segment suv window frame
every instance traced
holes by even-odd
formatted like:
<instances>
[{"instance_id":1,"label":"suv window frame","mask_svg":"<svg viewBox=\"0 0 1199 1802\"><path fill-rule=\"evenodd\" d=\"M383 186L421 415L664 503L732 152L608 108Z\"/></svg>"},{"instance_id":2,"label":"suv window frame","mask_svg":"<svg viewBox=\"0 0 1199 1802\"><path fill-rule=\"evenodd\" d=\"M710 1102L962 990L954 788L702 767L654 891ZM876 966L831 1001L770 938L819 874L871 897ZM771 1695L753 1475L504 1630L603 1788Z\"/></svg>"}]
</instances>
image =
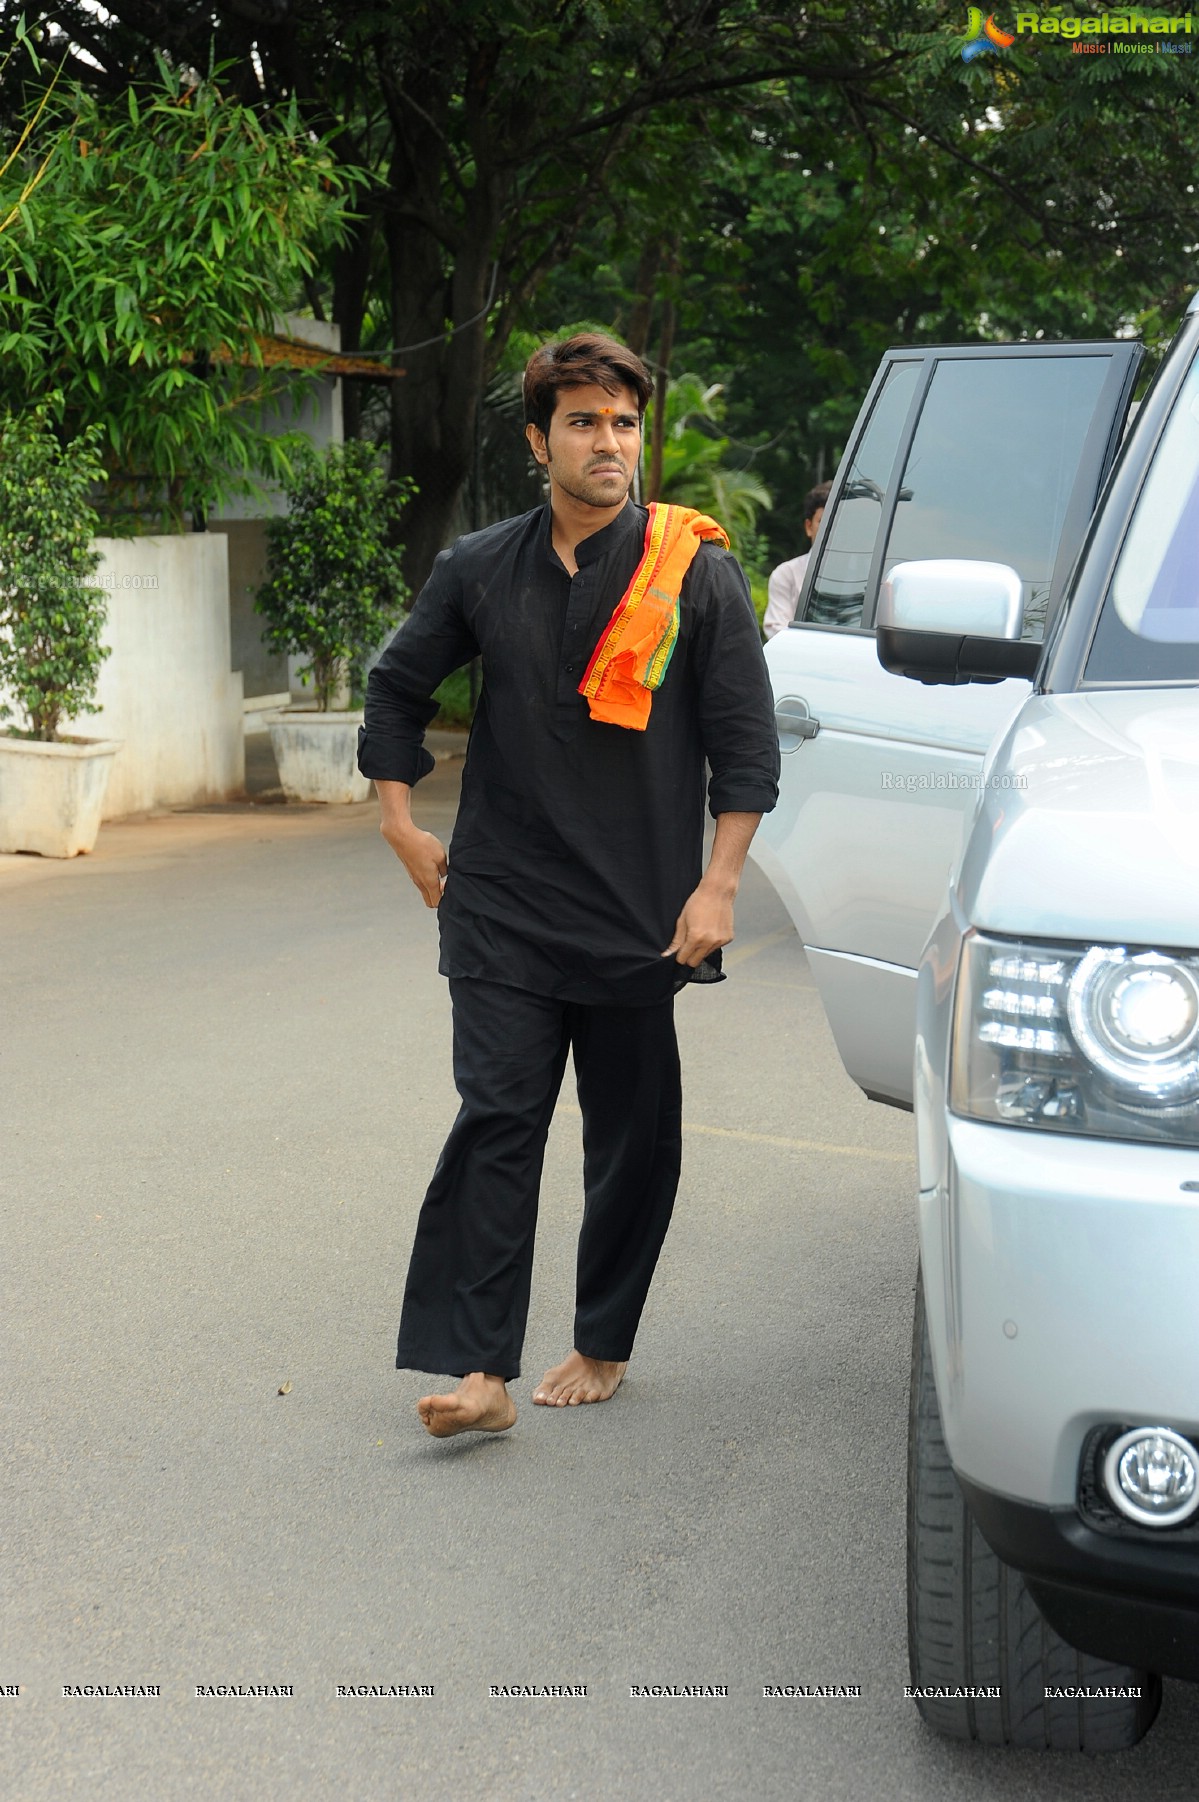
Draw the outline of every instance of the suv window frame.
<instances>
[{"instance_id":1,"label":"suv window frame","mask_svg":"<svg viewBox=\"0 0 1199 1802\"><path fill-rule=\"evenodd\" d=\"M1062 603L1100 491L1116 457L1143 350L1138 340L1039 340L994 344L893 347L884 354L858 416L839 465L805 575L791 629L808 629L854 635L874 635L882 570L899 496L899 486L936 370L941 363L1095 356L1109 360L1110 367L1096 402L1096 417L1101 417L1106 406L1110 429L1085 441L1067 503L1051 575L1043 644L1051 643ZM860 620L852 626L804 618L822 558L826 531L831 531L845 481L890 371L898 364L915 362L921 366L898 441L880 510Z\"/></svg>"},{"instance_id":2,"label":"suv window frame","mask_svg":"<svg viewBox=\"0 0 1199 1802\"><path fill-rule=\"evenodd\" d=\"M1196 677L1123 676L1100 680L1084 676L1121 550L1173 406L1199 352L1199 300L1197 296L1153 378L1098 498L1061 611L1060 627L1042 670L1041 690L1051 693L1096 693L1131 688L1180 689L1196 687Z\"/></svg>"},{"instance_id":3,"label":"suv window frame","mask_svg":"<svg viewBox=\"0 0 1199 1802\"><path fill-rule=\"evenodd\" d=\"M873 635L873 615L877 602L878 570L881 559L879 545L887 540L881 529L885 520L888 530L894 504L891 498L910 445L914 410L922 397L928 378L926 364L928 353L925 349L895 347L885 352L866 395L838 465L817 536L814 540L795 612L788 629L802 627L850 635ZM804 618L824 553L825 543L837 515L846 481L892 369L905 364L917 365L916 384L901 426L885 487L864 591L862 613L856 625Z\"/></svg>"}]
</instances>

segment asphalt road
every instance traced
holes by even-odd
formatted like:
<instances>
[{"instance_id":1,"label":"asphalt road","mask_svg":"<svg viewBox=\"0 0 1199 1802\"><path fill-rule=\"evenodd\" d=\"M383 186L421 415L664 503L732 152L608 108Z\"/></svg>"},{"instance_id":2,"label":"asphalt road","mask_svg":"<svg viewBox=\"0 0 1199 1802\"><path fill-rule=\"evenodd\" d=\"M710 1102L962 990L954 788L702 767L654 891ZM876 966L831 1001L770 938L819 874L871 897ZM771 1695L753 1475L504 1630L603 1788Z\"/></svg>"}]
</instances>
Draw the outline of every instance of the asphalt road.
<instances>
[{"instance_id":1,"label":"asphalt road","mask_svg":"<svg viewBox=\"0 0 1199 1802\"><path fill-rule=\"evenodd\" d=\"M840 1070L797 941L772 890L751 870L742 892L728 983L680 998L688 1125L680 1200L627 1384L609 1405L558 1412L532 1408L532 1384L567 1349L581 1149L569 1075L550 1141L519 1422L503 1439L428 1440L412 1413L423 1379L392 1369L396 1313L416 1209L455 1105L434 923L380 839L371 806L324 810L243 807L106 827L94 856L64 864L0 857L4 1015L4 1543L0 1673L4 1802L176 1802L742 1802L1066 1798L1193 1796L1199 1743L1199 1692L1169 1683L1161 1719L1141 1749L1106 1761L978 1753L937 1742L904 1699L903 1486L909 1323L915 1258L908 1120L863 1101ZM448 831L458 766L442 765L421 791L421 817ZM860 1685L847 1699L764 1699L764 1684ZM159 1696L63 1695L84 1685L159 1685ZM336 1686L432 1686L432 1695L338 1696ZM712 1696L630 1696L632 1685L727 1687ZM219 1686L291 1686L291 1695L196 1695ZM531 1685L586 1688L586 1696L492 1694Z\"/></svg>"}]
</instances>

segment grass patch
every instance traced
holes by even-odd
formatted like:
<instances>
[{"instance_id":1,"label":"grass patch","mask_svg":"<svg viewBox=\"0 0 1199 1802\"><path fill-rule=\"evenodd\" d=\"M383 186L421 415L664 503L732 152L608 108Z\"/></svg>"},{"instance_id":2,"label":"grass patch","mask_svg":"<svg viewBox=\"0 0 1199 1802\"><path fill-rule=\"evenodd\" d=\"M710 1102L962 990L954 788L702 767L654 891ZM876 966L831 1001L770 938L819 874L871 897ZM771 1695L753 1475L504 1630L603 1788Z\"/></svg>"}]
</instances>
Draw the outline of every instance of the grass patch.
<instances>
[{"instance_id":1,"label":"grass patch","mask_svg":"<svg viewBox=\"0 0 1199 1802\"><path fill-rule=\"evenodd\" d=\"M768 603L768 577L764 574L747 574L752 601L760 631L762 627L765 610Z\"/></svg>"},{"instance_id":2,"label":"grass patch","mask_svg":"<svg viewBox=\"0 0 1199 1802\"><path fill-rule=\"evenodd\" d=\"M436 727L469 727L473 718L473 709L470 696L470 670L468 665L454 672L435 690L434 697L438 702L439 710L432 724Z\"/></svg>"}]
</instances>

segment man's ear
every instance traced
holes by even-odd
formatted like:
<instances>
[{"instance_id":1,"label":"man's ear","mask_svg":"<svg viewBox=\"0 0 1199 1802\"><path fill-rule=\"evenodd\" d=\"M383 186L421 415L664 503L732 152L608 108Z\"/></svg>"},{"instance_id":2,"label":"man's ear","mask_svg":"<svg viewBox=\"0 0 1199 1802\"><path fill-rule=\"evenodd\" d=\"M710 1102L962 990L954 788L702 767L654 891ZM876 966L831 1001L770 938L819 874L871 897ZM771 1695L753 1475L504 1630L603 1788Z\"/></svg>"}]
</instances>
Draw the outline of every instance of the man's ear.
<instances>
[{"instance_id":1,"label":"man's ear","mask_svg":"<svg viewBox=\"0 0 1199 1802\"><path fill-rule=\"evenodd\" d=\"M545 435L534 423L528 423L525 429L525 435L535 460L543 467L547 465L549 461L548 447Z\"/></svg>"}]
</instances>

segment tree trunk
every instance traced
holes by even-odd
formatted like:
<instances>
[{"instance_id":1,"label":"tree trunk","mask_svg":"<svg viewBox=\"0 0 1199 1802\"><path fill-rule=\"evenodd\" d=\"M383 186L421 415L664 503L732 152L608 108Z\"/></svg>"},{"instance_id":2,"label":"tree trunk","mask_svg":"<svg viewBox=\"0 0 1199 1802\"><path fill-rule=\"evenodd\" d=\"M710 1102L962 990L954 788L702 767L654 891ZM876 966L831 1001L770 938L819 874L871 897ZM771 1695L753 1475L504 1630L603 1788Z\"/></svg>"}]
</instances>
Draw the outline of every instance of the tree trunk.
<instances>
[{"instance_id":1,"label":"tree trunk","mask_svg":"<svg viewBox=\"0 0 1199 1802\"><path fill-rule=\"evenodd\" d=\"M652 318L656 281L661 262L662 240L655 236L643 248L637 272L635 290L637 297L630 312L625 333L625 340L629 349L643 359L647 354Z\"/></svg>"},{"instance_id":2,"label":"tree trunk","mask_svg":"<svg viewBox=\"0 0 1199 1802\"><path fill-rule=\"evenodd\" d=\"M663 455L666 426L666 403L675 324L675 303L672 295L664 299L662 323L655 377L650 466L646 490L646 502L657 502L660 495L663 471Z\"/></svg>"},{"instance_id":3,"label":"tree trunk","mask_svg":"<svg viewBox=\"0 0 1199 1802\"><path fill-rule=\"evenodd\" d=\"M394 345L422 345L397 357L407 374L390 385L392 473L410 475L418 487L402 518L404 575L414 595L427 579L435 557L453 536L463 490L473 467L477 413L483 389L491 251L497 227L495 198L481 182L472 193L467 228L455 251L447 292L443 247L430 232L390 217L385 221ZM438 176L435 144L430 168L420 169L417 150L406 171L418 194L425 181L435 193Z\"/></svg>"},{"instance_id":4,"label":"tree trunk","mask_svg":"<svg viewBox=\"0 0 1199 1802\"><path fill-rule=\"evenodd\" d=\"M361 335L370 270L372 242L378 222L368 217L355 226L352 237L335 252L333 260L332 318L340 328L341 349L350 355L361 350ZM343 380L343 413L344 435L347 440L360 437L363 399L362 384L358 379Z\"/></svg>"}]
</instances>

